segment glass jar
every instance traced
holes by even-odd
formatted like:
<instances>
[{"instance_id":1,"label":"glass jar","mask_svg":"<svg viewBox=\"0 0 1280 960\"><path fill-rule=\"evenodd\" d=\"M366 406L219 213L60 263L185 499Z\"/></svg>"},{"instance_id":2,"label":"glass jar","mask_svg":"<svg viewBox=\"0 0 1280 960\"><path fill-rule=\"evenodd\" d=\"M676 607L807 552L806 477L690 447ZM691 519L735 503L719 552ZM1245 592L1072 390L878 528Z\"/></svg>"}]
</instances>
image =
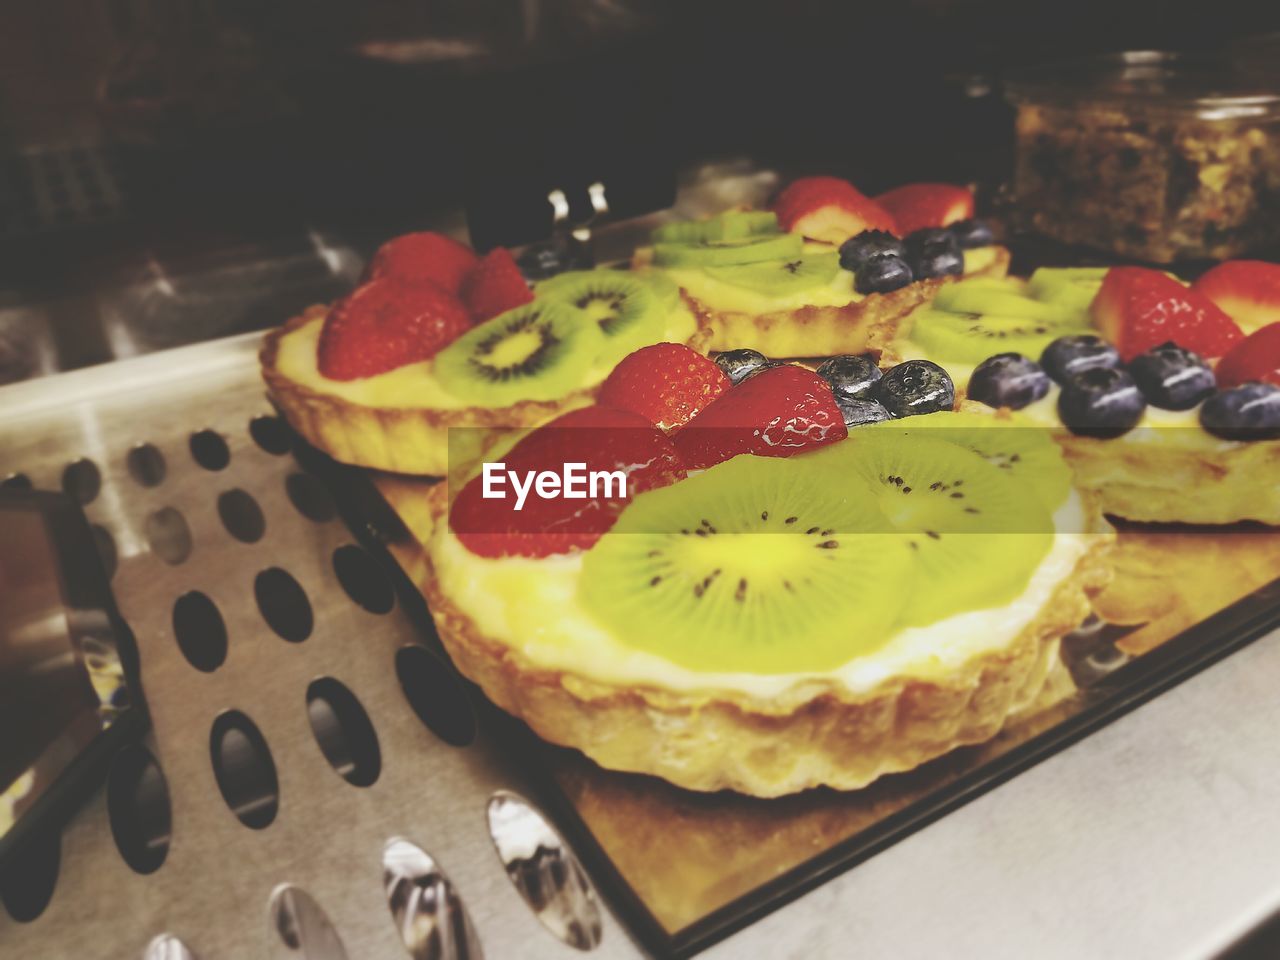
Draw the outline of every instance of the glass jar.
<instances>
[{"instance_id":1,"label":"glass jar","mask_svg":"<svg viewBox=\"0 0 1280 960\"><path fill-rule=\"evenodd\" d=\"M1086 245L1131 258L1160 263L1186 259L1227 258L1280 243L1280 78L1232 56L1191 56L1155 51L1136 51L1028 68L1008 78L1006 92L1017 112L1014 191L1020 225L1065 243Z\"/></svg>"}]
</instances>

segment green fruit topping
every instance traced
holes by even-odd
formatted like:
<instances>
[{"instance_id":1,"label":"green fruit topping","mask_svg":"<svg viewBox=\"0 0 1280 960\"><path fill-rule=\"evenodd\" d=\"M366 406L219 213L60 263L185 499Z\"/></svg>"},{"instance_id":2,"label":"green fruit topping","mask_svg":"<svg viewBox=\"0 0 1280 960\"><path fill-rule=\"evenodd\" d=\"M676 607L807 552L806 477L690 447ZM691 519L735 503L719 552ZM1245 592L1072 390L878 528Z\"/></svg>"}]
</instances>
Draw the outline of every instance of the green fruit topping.
<instances>
[{"instance_id":1,"label":"green fruit topping","mask_svg":"<svg viewBox=\"0 0 1280 960\"><path fill-rule=\"evenodd\" d=\"M598 361L611 367L623 357L640 347L662 340L670 305L662 301L657 288L645 280L627 272L600 269L563 273L540 284L537 288L538 297L549 302L562 302L577 308L605 334Z\"/></svg>"},{"instance_id":2,"label":"green fruit topping","mask_svg":"<svg viewBox=\"0 0 1280 960\"><path fill-rule=\"evenodd\" d=\"M1044 428L1021 420L1002 419L977 413L961 412L943 412L876 424L870 429L902 436L926 436L957 444L976 453L1019 483L1033 488L1046 508L1053 512L1066 501L1071 488L1072 476L1059 447Z\"/></svg>"},{"instance_id":3,"label":"green fruit topping","mask_svg":"<svg viewBox=\"0 0 1280 960\"><path fill-rule=\"evenodd\" d=\"M839 271L839 253L808 254L795 259L726 266L710 266L704 269L707 275L727 283L767 295L787 295L829 284Z\"/></svg>"},{"instance_id":4,"label":"green fruit topping","mask_svg":"<svg viewBox=\"0 0 1280 960\"><path fill-rule=\"evenodd\" d=\"M992 315L1039 321L1044 323L1068 326L1089 326L1087 310L1058 303L1047 302L1024 295L1012 285L1006 284L1002 287L991 281L980 282L976 280L959 282L945 286L939 291L934 301L934 307L939 310L958 313Z\"/></svg>"},{"instance_id":5,"label":"green fruit topping","mask_svg":"<svg viewBox=\"0 0 1280 960\"><path fill-rule=\"evenodd\" d=\"M706 220L677 222L663 225L652 232L653 243L670 243L689 244L712 241L741 239L779 233L779 228L776 215L768 211L750 211L732 210Z\"/></svg>"},{"instance_id":6,"label":"green fruit topping","mask_svg":"<svg viewBox=\"0 0 1280 960\"><path fill-rule=\"evenodd\" d=\"M926 308L911 314L910 339L921 346L930 356L944 362L948 360L975 364L997 353L1016 352L1037 358L1049 343L1062 336L1089 332L1086 327L1071 328L1040 320L1007 316L955 313Z\"/></svg>"},{"instance_id":7,"label":"green fruit topping","mask_svg":"<svg viewBox=\"0 0 1280 960\"><path fill-rule=\"evenodd\" d=\"M956 443L913 434L895 435L868 430L854 439L817 451L806 459L830 461L849 481L870 488L872 498L893 527L906 534L918 565L900 621L905 626L923 626L965 611L1006 605L1025 590L1032 574L1052 546L1054 534L1053 518L1033 486L1017 480L976 453ZM886 580L881 589L893 589Z\"/></svg>"},{"instance_id":8,"label":"green fruit topping","mask_svg":"<svg viewBox=\"0 0 1280 960\"><path fill-rule=\"evenodd\" d=\"M966 424L937 431L894 425L870 428L848 440L790 460L742 455L674 485L637 495L612 529L584 557L579 594L586 609L626 645L699 671L773 674L828 670L880 648L898 627L923 626L966 611L1004 606L1021 594L1053 544L1054 521L1043 497L1060 486L1061 457L1030 438L987 438L984 427Z\"/></svg>"},{"instance_id":9,"label":"green fruit topping","mask_svg":"<svg viewBox=\"0 0 1280 960\"><path fill-rule=\"evenodd\" d=\"M911 584L913 557L903 538L892 535L864 486L850 483L821 464L742 455L675 485L637 495L613 528L585 555L580 590L585 607L627 645L698 671L772 673L827 670L876 649L887 639Z\"/></svg>"},{"instance_id":10,"label":"green fruit topping","mask_svg":"<svg viewBox=\"0 0 1280 960\"><path fill-rule=\"evenodd\" d=\"M1028 282L1029 290L1040 300L1058 303L1083 311L1087 311L1098 291L1109 268L1102 267L1060 268L1041 267L1034 271Z\"/></svg>"},{"instance_id":11,"label":"green fruit topping","mask_svg":"<svg viewBox=\"0 0 1280 960\"><path fill-rule=\"evenodd\" d=\"M799 234L778 234L764 236L718 240L703 240L687 243L659 242L653 248L655 265L670 267L701 267L753 263L772 260L792 260L801 258L803 240Z\"/></svg>"},{"instance_id":12,"label":"green fruit topping","mask_svg":"<svg viewBox=\"0 0 1280 960\"><path fill-rule=\"evenodd\" d=\"M435 356L434 369L440 384L452 394L482 406L501 406L524 400L554 400L581 386L586 374L603 348L604 338L599 325L588 321L584 314L570 305L540 299L500 315L468 331Z\"/></svg>"}]
</instances>

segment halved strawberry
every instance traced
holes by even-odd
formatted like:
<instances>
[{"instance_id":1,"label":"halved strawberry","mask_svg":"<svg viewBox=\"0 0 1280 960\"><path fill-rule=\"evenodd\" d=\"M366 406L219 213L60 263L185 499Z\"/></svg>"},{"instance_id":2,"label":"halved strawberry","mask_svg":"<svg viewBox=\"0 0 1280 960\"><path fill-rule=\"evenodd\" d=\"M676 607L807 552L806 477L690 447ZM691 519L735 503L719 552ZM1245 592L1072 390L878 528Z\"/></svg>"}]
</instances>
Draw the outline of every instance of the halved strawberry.
<instances>
[{"instance_id":1,"label":"halved strawberry","mask_svg":"<svg viewBox=\"0 0 1280 960\"><path fill-rule=\"evenodd\" d=\"M588 548L613 526L624 507L637 493L671 484L687 476L685 467L671 440L635 412L594 405L562 415L522 438L491 470L490 491L503 496L485 497L486 480L483 472L463 486L450 510L450 527L469 552L488 557L514 556L541 557ZM592 497L590 485L584 482L585 496L567 497L561 484L553 496L544 496L535 478L520 505L509 470L523 483L543 472L563 477L568 464L577 464L579 477L597 471L622 473L626 479L624 496L616 482L609 491L601 481Z\"/></svg>"},{"instance_id":2,"label":"halved strawberry","mask_svg":"<svg viewBox=\"0 0 1280 960\"><path fill-rule=\"evenodd\" d=\"M955 222L972 218L974 214L974 199L971 189L943 183L916 183L902 186L877 196L873 199L889 213L904 236L921 229L945 227Z\"/></svg>"},{"instance_id":3,"label":"halved strawberry","mask_svg":"<svg viewBox=\"0 0 1280 960\"><path fill-rule=\"evenodd\" d=\"M1235 345L1224 355L1215 368L1215 376L1220 387L1228 388L1252 381L1260 381L1280 385L1280 322L1275 322L1258 329Z\"/></svg>"},{"instance_id":4,"label":"halved strawberry","mask_svg":"<svg viewBox=\"0 0 1280 960\"><path fill-rule=\"evenodd\" d=\"M534 296L510 252L506 248L499 247L490 251L469 271L462 284L461 298L471 313L473 321L478 324L533 300Z\"/></svg>"},{"instance_id":5,"label":"halved strawberry","mask_svg":"<svg viewBox=\"0 0 1280 960\"><path fill-rule=\"evenodd\" d=\"M773 203L782 230L801 234L807 238L837 245L866 230L880 229L898 234L898 227L893 217L881 206L859 191L848 181L833 177L813 177L796 180L780 193Z\"/></svg>"},{"instance_id":6,"label":"halved strawberry","mask_svg":"<svg viewBox=\"0 0 1280 960\"><path fill-rule=\"evenodd\" d=\"M318 343L318 364L321 374L330 379L349 380L376 375L404 365L428 359L471 327L469 314L457 298L428 283L408 283L387 279L368 281L334 304L324 322Z\"/></svg>"},{"instance_id":7,"label":"halved strawberry","mask_svg":"<svg viewBox=\"0 0 1280 960\"><path fill-rule=\"evenodd\" d=\"M1205 273L1193 284L1193 288L1215 303L1247 333L1280 320L1280 264L1254 260L1235 260L1222 263Z\"/></svg>"},{"instance_id":8,"label":"halved strawberry","mask_svg":"<svg viewBox=\"0 0 1280 960\"><path fill-rule=\"evenodd\" d=\"M365 270L363 281L384 278L396 278L415 282L429 281L450 293L457 294L467 273L477 264L477 258L474 252L464 245L444 235L432 232L419 232L402 235L387 241L376 251Z\"/></svg>"},{"instance_id":9,"label":"halved strawberry","mask_svg":"<svg viewBox=\"0 0 1280 960\"><path fill-rule=\"evenodd\" d=\"M1136 267L1117 267L1109 270L1090 308L1095 325L1116 347L1125 361L1168 340L1208 358L1220 357L1243 337L1241 330L1222 310L1201 294L1159 271Z\"/></svg>"},{"instance_id":10,"label":"halved strawberry","mask_svg":"<svg viewBox=\"0 0 1280 960\"><path fill-rule=\"evenodd\" d=\"M777 457L788 456L845 438L847 431L842 414L836 404L829 385L812 371L796 365L779 365L757 373L723 394L675 436L676 447L690 469L705 468L743 453Z\"/></svg>"},{"instance_id":11,"label":"halved strawberry","mask_svg":"<svg viewBox=\"0 0 1280 960\"><path fill-rule=\"evenodd\" d=\"M730 387L730 381L717 364L684 344L674 343L658 343L637 350L622 359L602 384L598 399L599 403L636 412L665 432L671 433L685 424Z\"/></svg>"}]
</instances>

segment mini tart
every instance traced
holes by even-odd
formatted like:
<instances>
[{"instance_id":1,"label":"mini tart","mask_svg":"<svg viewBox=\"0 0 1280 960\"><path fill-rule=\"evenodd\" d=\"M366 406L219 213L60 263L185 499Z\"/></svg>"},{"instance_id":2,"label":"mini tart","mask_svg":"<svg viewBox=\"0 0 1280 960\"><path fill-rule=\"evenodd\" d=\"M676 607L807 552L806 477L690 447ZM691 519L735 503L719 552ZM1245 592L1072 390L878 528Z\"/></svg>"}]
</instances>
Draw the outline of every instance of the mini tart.
<instances>
[{"instance_id":1,"label":"mini tart","mask_svg":"<svg viewBox=\"0 0 1280 960\"><path fill-rule=\"evenodd\" d=\"M431 361L413 364L372 377L351 381L332 381L318 372L316 347L328 307L316 304L266 335L258 358L271 398L293 428L308 442L340 462L390 472L424 476L445 476L449 471L449 431L453 428L474 428L457 436L478 456L509 429L534 427L566 412L591 404L608 370L596 370L583 388L552 401L525 401L501 407L470 406L444 391L431 375ZM712 335L705 320L682 309L674 310L668 332L704 354Z\"/></svg>"},{"instance_id":2,"label":"mini tart","mask_svg":"<svg viewBox=\"0 0 1280 960\"><path fill-rule=\"evenodd\" d=\"M1280 440L1236 441L1221 439L1204 430L1199 421L1199 409L1170 411L1148 406L1138 426L1119 437L1104 439L1073 434L1062 422L1056 410L1060 388L1055 384L1045 397L1016 413L1030 425L1049 430L1072 468L1076 485L1097 501L1103 513L1135 522L1219 525L1251 521L1280 526ZM913 358L931 359L943 366L954 379L958 396L962 396L974 367L935 358L907 338L889 341L879 361L885 367ZM993 412L983 405L962 400L962 409Z\"/></svg>"},{"instance_id":3,"label":"mini tart","mask_svg":"<svg viewBox=\"0 0 1280 960\"><path fill-rule=\"evenodd\" d=\"M697 316L709 323L713 331L709 349L714 352L751 347L772 358L826 356L880 351L895 335L899 321L917 307L932 300L946 279L924 280L889 293L863 296L852 289L852 274L842 269L831 285L785 297L767 298L713 279L694 269L667 268L663 271L681 287L683 297ZM1004 277L1007 273L1011 255L1005 247L994 246L965 251L967 277ZM638 265L644 265L643 253L638 256Z\"/></svg>"},{"instance_id":4,"label":"mini tart","mask_svg":"<svg viewBox=\"0 0 1280 960\"><path fill-rule=\"evenodd\" d=\"M1223 440L1204 431L1195 419L1196 411L1188 411L1180 426L1174 416L1159 416L1160 425L1151 425L1150 409L1142 425L1119 438L1103 439L1079 436L1060 426L1052 432L1072 468L1077 485L1095 493L1104 512L1133 521L1217 525L1251 521L1280 526L1280 441L1267 440L1247 442Z\"/></svg>"},{"instance_id":5,"label":"mini tart","mask_svg":"<svg viewBox=\"0 0 1280 960\"><path fill-rule=\"evenodd\" d=\"M605 768L656 775L683 788L704 791L727 789L762 797L778 796L820 785L856 790L885 774L907 770L960 746L990 740L1011 715L1038 697L1057 655L1058 641L1089 615L1089 596L1106 586L1111 571L1106 559L1114 537L1094 506L1072 499L1092 533L1061 534L1022 598L1014 602L1021 622L1000 641L982 640L962 655L940 640L908 670L885 669L877 651L829 674L782 677L746 675L698 675L677 667L670 682L657 680L654 664L626 657L603 670L579 649L553 657L557 630L576 616L569 603L550 604L562 616L537 618L537 607L473 574L488 564L533 564L530 583L535 590L552 585L535 565L571 565L580 560L572 556L530 560L487 560L469 555L447 528L447 491L442 483L425 494L432 528L415 531L425 542L420 582L440 636L456 665L502 708L522 719L545 740L579 749ZM507 603L520 611L518 629L492 630L479 622ZM842 672L856 663L856 682ZM490 612L476 606L482 594Z\"/></svg>"}]
</instances>

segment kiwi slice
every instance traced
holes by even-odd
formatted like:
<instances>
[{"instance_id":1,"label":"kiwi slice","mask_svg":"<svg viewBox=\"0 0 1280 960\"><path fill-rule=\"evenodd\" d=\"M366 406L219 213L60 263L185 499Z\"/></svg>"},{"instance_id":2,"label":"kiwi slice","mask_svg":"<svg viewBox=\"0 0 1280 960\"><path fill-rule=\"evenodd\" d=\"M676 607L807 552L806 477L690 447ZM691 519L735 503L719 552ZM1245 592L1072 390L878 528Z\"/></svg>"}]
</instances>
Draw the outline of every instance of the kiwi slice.
<instances>
[{"instance_id":1,"label":"kiwi slice","mask_svg":"<svg viewBox=\"0 0 1280 960\"><path fill-rule=\"evenodd\" d=\"M1064 327L1043 320L1006 316L955 313L925 308L912 315L913 324L909 336L933 357L976 364L996 353L1012 351L1037 358L1049 343L1061 336L1089 332L1088 328L1082 326L1078 328Z\"/></svg>"},{"instance_id":2,"label":"kiwi slice","mask_svg":"<svg viewBox=\"0 0 1280 960\"><path fill-rule=\"evenodd\" d=\"M691 243L657 242L653 248L655 265L671 267L699 267L754 263L773 260L791 260L800 258L803 247L803 238L798 234L789 233L764 236L718 240L704 240Z\"/></svg>"},{"instance_id":3,"label":"kiwi slice","mask_svg":"<svg viewBox=\"0 0 1280 960\"><path fill-rule=\"evenodd\" d=\"M1018 481L965 446L918 434L898 435L868 430L843 443L812 453L809 459L823 458L841 467L846 477L872 489L872 498L896 530L904 532L916 555L918 571L899 622L908 626L923 626L965 611L1003 606L1019 596L1053 544L1054 528L1050 513L1031 484Z\"/></svg>"},{"instance_id":4,"label":"kiwi slice","mask_svg":"<svg viewBox=\"0 0 1280 960\"><path fill-rule=\"evenodd\" d=\"M795 259L725 266L708 266L704 272L713 278L766 295L786 295L829 284L840 270L839 253L832 252L805 255Z\"/></svg>"},{"instance_id":5,"label":"kiwi slice","mask_svg":"<svg viewBox=\"0 0 1280 960\"><path fill-rule=\"evenodd\" d=\"M706 220L678 222L663 225L653 231L651 238L654 243L667 243L690 244L708 241L731 240L780 233L776 214L768 211L731 210Z\"/></svg>"},{"instance_id":6,"label":"kiwi slice","mask_svg":"<svg viewBox=\"0 0 1280 960\"><path fill-rule=\"evenodd\" d=\"M663 304L653 286L644 280L626 272L602 269L563 273L538 285L537 293L540 298L569 304L581 311L598 326L604 336L599 361L610 366L639 347L662 340L669 308Z\"/></svg>"},{"instance_id":7,"label":"kiwi slice","mask_svg":"<svg viewBox=\"0 0 1280 960\"><path fill-rule=\"evenodd\" d=\"M540 299L502 314L468 331L436 355L433 365L442 387L459 397L484 406L500 406L523 400L553 400L581 386L586 374L600 352L604 338L598 324L589 322L582 312L567 304Z\"/></svg>"},{"instance_id":8,"label":"kiwi slice","mask_svg":"<svg viewBox=\"0 0 1280 960\"><path fill-rule=\"evenodd\" d=\"M1086 312L1100 288L1109 267L1057 268L1041 267L1035 270L1028 281L1028 287L1032 294L1042 300L1061 304Z\"/></svg>"},{"instance_id":9,"label":"kiwi slice","mask_svg":"<svg viewBox=\"0 0 1280 960\"><path fill-rule=\"evenodd\" d=\"M1001 289L990 282L983 283L966 281L943 286L933 301L935 308L945 311L970 314L982 314L1031 320L1057 325L1088 326L1089 319L1085 309L1061 303L1043 301L1025 295L1011 285Z\"/></svg>"},{"instance_id":10,"label":"kiwi slice","mask_svg":"<svg viewBox=\"0 0 1280 960\"><path fill-rule=\"evenodd\" d=\"M584 559L579 593L586 608L625 644L698 671L780 673L830 669L879 647L888 637L910 585L914 558L904 539L893 535L867 493L828 468L801 461L742 455L675 485L639 494Z\"/></svg>"},{"instance_id":11,"label":"kiwi slice","mask_svg":"<svg viewBox=\"0 0 1280 960\"><path fill-rule=\"evenodd\" d=\"M946 411L872 425L872 429L886 433L896 432L900 436L927 436L957 444L976 453L1019 483L1031 486L1049 510L1054 511L1065 502L1071 488L1072 476L1059 447L1044 428L1022 420L1014 420L974 413Z\"/></svg>"}]
</instances>

